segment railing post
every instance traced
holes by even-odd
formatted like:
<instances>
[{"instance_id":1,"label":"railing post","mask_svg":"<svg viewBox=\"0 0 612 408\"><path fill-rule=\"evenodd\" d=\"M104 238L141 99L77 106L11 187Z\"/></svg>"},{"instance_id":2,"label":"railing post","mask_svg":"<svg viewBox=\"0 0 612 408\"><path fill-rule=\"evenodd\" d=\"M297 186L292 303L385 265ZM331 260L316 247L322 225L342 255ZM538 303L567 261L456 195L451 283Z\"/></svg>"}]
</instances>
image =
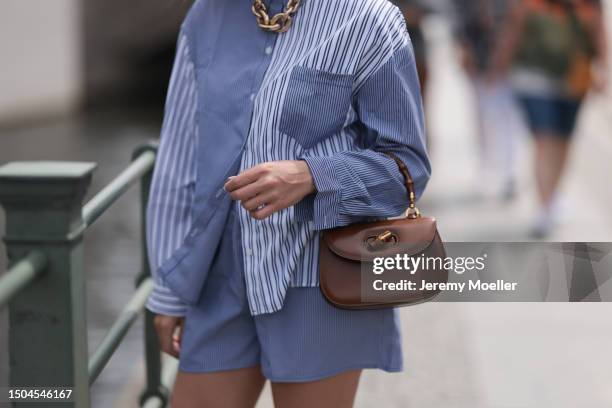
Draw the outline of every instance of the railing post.
<instances>
[{"instance_id":1,"label":"railing post","mask_svg":"<svg viewBox=\"0 0 612 408\"><path fill-rule=\"evenodd\" d=\"M85 304L85 275L83 269L82 239L84 228L82 216L82 201L90 183L95 163L57 162L13 162L0 167L0 201L6 213L6 234L4 238L7 248L9 261L14 262L32 250L39 250L48 256L48 264L42 275L9 303L9 369L10 387L74 387L73 401L54 405L66 407L90 407L87 364L88 358ZM23 402L15 405L20 407L37 406L41 404Z\"/></svg>"},{"instance_id":2,"label":"railing post","mask_svg":"<svg viewBox=\"0 0 612 408\"><path fill-rule=\"evenodd\" d=\"M156 397L159 398L164 406L167 404L169 392L163 385L161 376L162 372L160 348L157 337L154 325L154 314L145 309L144 318L144 335L145 357L146 379L146 387L141 396L140 403L142 406L148 399ZM142 247L141 252L141 272L138 277L136 283L137 286L145 279L151 275L148 257L148 252L146 242L146 215L153 172L153 168L143 176L141 180L141 243ZM133 154L133 160L144 152L149 151L157 152L158 147L156 143L149 143L136 149Z\"/></svg>"}]
</instances>

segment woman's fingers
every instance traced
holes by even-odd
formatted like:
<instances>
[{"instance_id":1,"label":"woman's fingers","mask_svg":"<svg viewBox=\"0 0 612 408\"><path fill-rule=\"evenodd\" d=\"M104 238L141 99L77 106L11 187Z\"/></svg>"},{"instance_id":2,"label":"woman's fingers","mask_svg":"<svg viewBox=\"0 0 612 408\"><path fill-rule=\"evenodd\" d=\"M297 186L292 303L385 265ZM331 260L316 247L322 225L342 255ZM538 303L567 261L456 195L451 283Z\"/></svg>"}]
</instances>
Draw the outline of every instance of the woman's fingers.
<instances>
[{"instance_id":1,"label":"woman's fingers","mask_svg":"<svg viewBox=\"0 0 612 408\"><path fill-rule=\"evenodd\" d=\"M178 359L180 347L176 347L174 338L177 328L182 327L183 318L174 316L157 315L154 320L155 327L157 332L161 350L166 353ZM176 342L180 344L180 335L179 333Z\"/></svg>"},{"instance_id":2,"label":"woman's fingers","mask_svg":"<svg viewBox=\"0 0 612 408\"><path fill-rule=\"evenodd\" d=\"M261 206L275 204L279 197L278 193L275 191L267 191L259 194L245 201L242 201L242 206L248 211L254 211L260 209Z\"/></svg>"},{"instance_id":3,"label":"woman's fingers","mask_svg":"<svg viewBox=\"0 0 612 408\"><path fill-rule=\"evenodd\" d=\"M246 186L255 182L270 171L270 167L269 163L264 163L248 169L242 172L236 176L230 177L224 186L225 190L231 193Z\"/></svg>"},{"instance_id":4,"label":"woman's fingers","mask_svg":"<svg viewBox=\"0 0 612 408\"><path fill-rule=\"evenodd\" d=\"M266 205L259 209L250 212L250 216L258 220L262 220L268 217L274 213L283 209L287 207L281 205L277 202L278 203L270 204Z\"/></svg>"},{"instance_id":5,"label":"woman's fingers","mask_svg":"<svg viewBox=\"0 0 612 408\"><path fill-rule=\"evenodd\" d=\"M182 336L183 328L183 319L181 319L178 324L173 333L172 338L172 347L177 356L180 354L180 348Z\"/></svg>"},{"instance_id":6,"label":"woman's fingers","mask_svg":"<svg viewBox=\"0 0 612 408\"><path fill-rule=\"evenodd\" d=\"M234 200L241 201L243 207L256 219L263 219L296 203L315 190L313 179L307 164L303 161L277 161L263 163L252 168L246 170L237 176L231 178L224 186Z\"/></svg>"},{"instance_id":7,"label":"woman's fingers","mask_svg":"<svg viewBox=\"0 0 612 408\"><path fill-rule=\"evenodd\" d=\"M266 191L267 187L264 178L261 178L247 185L232 191L230 195L234 200L241 201L249 200L250 199L265 191Z\"/></svg>"}]
</instances>

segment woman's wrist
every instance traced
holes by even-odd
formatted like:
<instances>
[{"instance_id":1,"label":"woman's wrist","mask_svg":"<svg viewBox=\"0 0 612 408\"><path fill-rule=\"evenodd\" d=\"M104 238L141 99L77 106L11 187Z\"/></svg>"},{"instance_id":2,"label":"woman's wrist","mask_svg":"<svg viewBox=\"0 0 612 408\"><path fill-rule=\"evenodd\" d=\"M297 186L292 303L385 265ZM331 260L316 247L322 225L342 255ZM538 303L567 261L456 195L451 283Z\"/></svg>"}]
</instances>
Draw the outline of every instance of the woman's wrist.
<instances>
[{"instance_id":1,"label":"woman's wrist","mask_svg":"<svg viewBox=\"0 0 612 408\"><path fill-rule=\"evenodd\" d=\"M300 173L303 177L302 183L306 192L305 196L309 195L316 192L316 188L313 177L312 173L308 164L305 160L296 160L296 164Z\"/></svg>"}]
</instances>

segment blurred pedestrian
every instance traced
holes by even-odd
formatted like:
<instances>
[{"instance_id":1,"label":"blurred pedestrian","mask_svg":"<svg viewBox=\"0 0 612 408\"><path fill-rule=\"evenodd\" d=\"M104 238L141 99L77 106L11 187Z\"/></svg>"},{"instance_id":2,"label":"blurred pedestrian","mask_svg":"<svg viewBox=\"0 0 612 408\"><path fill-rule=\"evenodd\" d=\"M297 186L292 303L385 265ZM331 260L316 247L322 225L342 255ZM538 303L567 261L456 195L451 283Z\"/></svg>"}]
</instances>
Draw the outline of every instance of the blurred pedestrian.
<instances>
[{"instance_id":1,"label":"blurred pedestrian","mask_svg":"<svg viewBox=\"0 0 612 408\"><path fill-rule=\"evenodd\" d=\"M423 23L426 16L431 10L427 5L425 0L391 0L400 10L405 18L406 26L412 44L419 81L423 103L425 103L425 97L427 93L427 84L429 73L429 69L427 59L427 45L424 30ZM431 151L431 145L430 132L425 133L428 150ZM426 125L426 130L430 127Z\"/></svg>"},{"instance_id":2,"label":"blurred pedestrian","mask_svg":"<svg viewBox=\"0 0 612 408\"><path fill-rule=\"evenodd\" d=\"M606 87L607 57L601 3L595 0L522 0L514 6L497 49L492 77L498 77L509 71L513 85L523 108L535 140L535 177L541 206L533 231L534 236L543 237L549 233L556 220L555 195L566 163L571 138L582 101L591 87L601 91ZM593 62L598 59L601 69L593 69Z\"/></svg>"},{"instance_id":3,"label":"blurred pedestrian","mask_svg":"<svg viewBox=\"0 0 612 408\"><path fill-rule=\"evenodd\" d=\"M516 141L522 130L520 117L509 85L504 77L500 77L494 82L488 81L488 74L494 49L502 23L505 20L513 0L455 0L457 20L456 25L456 35L460 48L462 65L473 86L477 102L476 110L478 123L478 144L481 169L486 178L482 185L486 193L501 191L502 198L511 199L515 193L515 181ZM501 180L501 189L497 186Z\"/></svg>"},{"instance_id":4,"label":"blurred pedestrian","mask_svg":"<svg viewBox=\"0 0 612 408\"><path fill-rule=\"evenodd\" d=\"M422 92L424 96L428 77L427 51L424 31L423 26L423 22L426 15L430 11L424 0L392 0L392 3L398 6L405 18L407 28L412 44Z\"/></svg>"}]
</instances>

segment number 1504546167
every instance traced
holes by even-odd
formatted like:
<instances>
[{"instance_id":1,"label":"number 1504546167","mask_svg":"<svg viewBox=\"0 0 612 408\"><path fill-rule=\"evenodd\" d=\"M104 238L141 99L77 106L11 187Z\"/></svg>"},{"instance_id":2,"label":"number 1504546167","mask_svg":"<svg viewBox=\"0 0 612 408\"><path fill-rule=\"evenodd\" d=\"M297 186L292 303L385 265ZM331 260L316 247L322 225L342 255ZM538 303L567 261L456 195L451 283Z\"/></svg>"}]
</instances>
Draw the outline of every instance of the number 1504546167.
<instances>
[{"instance_id":1,"label":"number 1504546167","mask_svg":"<svg viewBox=\"0 0 612 408\"><path fill-rule=\"evenodd\" d=\"M0 396L0 402L14 402L18 401L27 402L46 401L67 402L72 401L73 389L69 387L6 387L1 389Z\"/></svg>"}]
</instances>

